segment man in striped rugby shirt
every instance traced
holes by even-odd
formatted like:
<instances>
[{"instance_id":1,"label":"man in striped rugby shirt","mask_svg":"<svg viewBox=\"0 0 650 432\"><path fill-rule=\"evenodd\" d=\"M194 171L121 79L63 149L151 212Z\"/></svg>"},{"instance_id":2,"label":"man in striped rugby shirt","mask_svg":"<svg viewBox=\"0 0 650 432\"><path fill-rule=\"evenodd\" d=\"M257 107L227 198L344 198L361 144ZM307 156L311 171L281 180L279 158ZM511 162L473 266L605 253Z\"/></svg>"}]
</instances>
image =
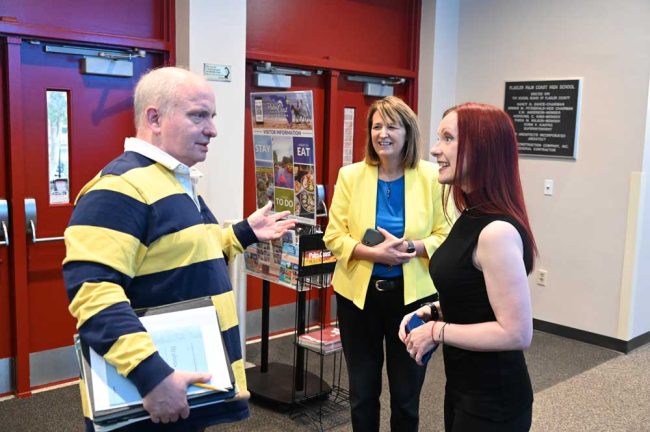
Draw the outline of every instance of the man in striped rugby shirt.
<instances>
[{"instance_id":1,"label":"man in striped rugby shirt","mask_svg":"<svg viewBox=\"0 0 650 432\"><path fill-rule=\"evenodd\" d=\"M135 91L134 106L136 137L125 139L125 152L111 162L81 190L65 235L66 249L63 272L70 303L69 310L76 320L80 337L134 384L142 396L150 419L121 430L152 430L199 431L212 424L235 421L248 417L248 399L234 295L228 278L227 261L252 243L278 238L295 223L284 219L288 212L272 214L269 204L233 226L222 228L197 192L196 187L200 174L193 166L206 158L210 141L217 133L213 120L215 113L215 100L212 88L204 78L181 68L165 67L148 72L139 81ZM232 365L238 391L235 400L189 410L185 391L191 383L208 381L209 375L172 369L162 358L135 314L134 309L161 305L211 295L218 314L226 350ZM87 430L94 430L85 401L83 396Z\"/></svg>"}]
</instances>

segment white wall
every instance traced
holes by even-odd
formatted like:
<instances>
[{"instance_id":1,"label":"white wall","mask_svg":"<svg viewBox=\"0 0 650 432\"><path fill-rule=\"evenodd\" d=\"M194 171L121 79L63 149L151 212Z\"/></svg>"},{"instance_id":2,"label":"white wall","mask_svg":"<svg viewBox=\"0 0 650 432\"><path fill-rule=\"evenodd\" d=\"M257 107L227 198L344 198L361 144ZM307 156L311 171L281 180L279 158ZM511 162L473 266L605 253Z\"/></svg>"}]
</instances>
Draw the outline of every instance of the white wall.
<instances>
[{"instance_id":1,"label":"white wall","mask_svg":"<svg viewBox=\"0 0 650 432\"><path fill-rule=\"evenodd\" d=\"M607 0L489 0L461 0L458 22L458 62L456 80L456 102L477 101L503 106L504 81L583 77L583 88L577 161L521 158L522 179L531 222L540 251L538 266L549 270L547 287L538 287L531 278L534 318L625 340L650 330L650 320L645 312L650 298L649 277L650 240L647 226L650 219L648 198L641 196L642 184L647 188L647 163L642 166L647 139L645 135L650 67L650 3L645 0L614 2ZM550 197L543 195L543 179L555 180L555 194ZM628 217L636 222L636 235L628 240ZM434 75L434 88L446 83L435 84L442 77ZM625 255L634 250L631 262ZM434 91L432 106L438 101Z\"/></svg>"},{"instance_id":2,"label":"white wall","mask_svg":"<svg viewBox=\"0 0 650 432\"><path fill-rule=\"evenodd\" d=\"M232 82L212 82L216 97L216 124L218 135L211 143L206 161L196 167L205 174L200 183L201 194L219 221L243 218L244 132L245 92L246 20L246 2L239 0L176 0L177 64L188 67L192 71L203 74L203 63L231 65Z\"/></svg>"},{"instance_id":3,"label":"white wall","mask_svg":"<svg viewBox=\"0 0 650 432\"><path fill-rule=\"evenodd\" d=\"M458 45L459 0L422 0L422 7L420 46L418 111L422 132L422 137L430 160L434 159L429 153L430 149L436 138L437 127L445 110L456 103L456 85Z\"/></svg>"},{"instance_id":4,"label":"white wall","mask_svg":"<svg viewBox=\"0 0 650 432\"><path fill-rule=\"evenodd\" d=\"M436 16L435 11L435 1L423 1L421 12L420 41L418 81L418 105L417 110L420 123L423 144L425 148L431 144L432 130L431 108L434 80L433 69L435 30L436 30L435 21Z\"/></svg>"},{"instance_id":5,"label":"white wall","mask_svg":"<svg viewBox=\"0 0 650 432\"><path fill-rule=\"evenodd\" d=\"M202 75L204 63L230 66L231 82L210 81L215 92L217 137L211 141L207 159L196 167L205 174L200 183L200 192L215 216L222 224L243 218L244 140L246 35L246 2L239 0L176 0L176 42L177 64ZM246 315L246 278L243 273L243 259L240 255L229 264L229 275L236 295L243 357L245 362Z\"/></svg>"},{"instance_id":6,"label":"white wall","mask_svg":"<svg viewBox=\"0 0 650 432\"><path fill-rule=\"evenodd\" d=\"M642 172L639 181L639 215L637 223L638 230L636 241L637 250L633 286L633 294L631 302L633 312L631 322L630 335L634 337L647 332L650 327L650 315L648 311L650 304L650 88L648 94L648 102L646 112L646 124Z\"/></svg>"}]
</instances>

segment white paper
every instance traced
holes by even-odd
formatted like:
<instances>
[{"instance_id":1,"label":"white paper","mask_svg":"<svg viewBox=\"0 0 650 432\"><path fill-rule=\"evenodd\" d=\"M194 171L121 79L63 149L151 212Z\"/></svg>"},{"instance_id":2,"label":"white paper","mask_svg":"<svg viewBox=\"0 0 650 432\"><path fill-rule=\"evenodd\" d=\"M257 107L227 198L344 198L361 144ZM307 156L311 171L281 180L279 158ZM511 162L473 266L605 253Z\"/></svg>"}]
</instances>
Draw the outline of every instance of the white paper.
<instances>
[{"instance_id":1,"label":"white paper","mask_svg":"<svg viewBox=\"0 0 650 432\"><path fill-rule=\"evenodd\" d=\"M151 336L162 358L174 369L195 372L207 372L212 374L210 385L224 389L232 388L217 317L214 306L203 307L142 317L141 321ZM93 385L93 399L95 412L129 405L141 402L141 397L132 383L117 373L116 369L91 349L90 360ZM196 387L190 387L187 394L196 394L211 391Z\"/></svg>"}]
</instances>

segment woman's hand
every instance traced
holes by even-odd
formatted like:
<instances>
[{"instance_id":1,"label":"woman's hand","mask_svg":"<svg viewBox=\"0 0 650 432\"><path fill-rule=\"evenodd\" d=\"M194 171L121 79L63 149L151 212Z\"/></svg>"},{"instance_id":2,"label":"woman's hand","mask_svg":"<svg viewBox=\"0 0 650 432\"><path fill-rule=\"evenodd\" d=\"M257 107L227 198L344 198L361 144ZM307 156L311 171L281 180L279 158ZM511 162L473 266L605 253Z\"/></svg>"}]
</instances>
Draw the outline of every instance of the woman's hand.
<instances>
[{"instance_id":1,"label":"woman's hand","mask_svg":"<svg viewBox=\"0 0 650 432\"><path fill-rule=\"evenodd\" d=\"M417 255L417 251L412 253L405 252L408 245L406 241L402 238L398 238L379 226L378 230L384 237L384 241L374 246L368 246L360 242L356 244L351 255L352 259L369 261L375 263L379 263L390 266L401 265L408 262Z\"/></svg>"},{"instance_id":2,"label":"woman's hand","mask_svg":"<svg viewBox=\"0 0 650 432\"><path fill-rule=\"evenodd\" d=\"M407 336L406 326L409 321L414 314L421 318L424 322L431 318L431 308L426 305L421 307L415 311L405 315L402 320L399 327L398 336L402 342L406 344L406 340Z\"/></svg>"},{"instance_id":3,"label":"woman's hand","mask_svg":"<svg viewBox=\"0 0 650 432\"><path fill-rule=\"evenodd\" d=\"M437 345L433 338L433 331L436 321L430 321L414 329L406 336L405 341L406 348L410 356L415 360L418 365L423 366L422 357Z\"/></svg>"},{"instance_id":4,"label":"woman's hand","mask_svg":"<svg viewBox=\"0 0 650 432\"><path fill-rule=\"evenodd\" d=\"M387 265L400 265L406 263L416 256L416 252L410 253L406 253L407 243L403 238L397 238L389 232L381 227L377 227L378 231L384 235L385 240L381 243L373 247L376 253L376 257L375 262Z\"/></svg>"}]
</instances>

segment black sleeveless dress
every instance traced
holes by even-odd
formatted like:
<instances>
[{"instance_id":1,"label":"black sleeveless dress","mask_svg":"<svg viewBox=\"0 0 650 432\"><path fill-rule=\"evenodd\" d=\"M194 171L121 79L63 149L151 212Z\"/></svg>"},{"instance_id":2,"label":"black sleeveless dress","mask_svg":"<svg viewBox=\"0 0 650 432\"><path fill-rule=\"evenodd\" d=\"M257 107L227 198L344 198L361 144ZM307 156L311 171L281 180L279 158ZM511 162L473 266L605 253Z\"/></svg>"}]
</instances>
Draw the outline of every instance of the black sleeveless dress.
<instances>
[{"instance_id":1,"label":"black sleeveless dress","mask_svg":"<svg viewBox=\"0 0 650 432\"><path fill-rule=\"evenodd\" d=\"M533 402L533 393L523 351L480 352L461 349L447 344L443 348L446 377L446 397L455 407L472 415L496 421L508 420L528 409ZM444 320L452 324L468 324L495 321L495 316L489 302L483 273L474 267L472 257L480 232L490 223L497 220L506 221L513 225L525 240L526 233L514 219L505 215L486 215L471 211L464 211L453 226L447 239L436 251L430 261L430 274L438 291ZM524 260L527 273L531 272L533 266L532 251L524 244Z\"/></svg>"}]
</instances>

